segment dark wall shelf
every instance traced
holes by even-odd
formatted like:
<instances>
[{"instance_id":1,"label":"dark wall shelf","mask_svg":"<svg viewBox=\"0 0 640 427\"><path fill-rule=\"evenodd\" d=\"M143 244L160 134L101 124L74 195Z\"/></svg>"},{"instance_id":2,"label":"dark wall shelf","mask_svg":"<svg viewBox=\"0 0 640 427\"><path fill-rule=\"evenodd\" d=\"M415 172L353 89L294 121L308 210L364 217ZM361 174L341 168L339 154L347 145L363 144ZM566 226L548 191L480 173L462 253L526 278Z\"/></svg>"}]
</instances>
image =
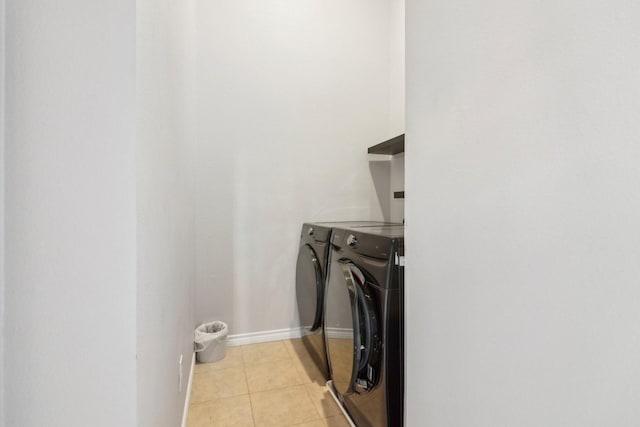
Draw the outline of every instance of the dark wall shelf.
<instances>
[{"instance_id":1,"label":"dark wall shelf","mask_svg":"<svg viewBox=\"0 0 640 427\"><path fill-rule=\"evenodd\" d=\"M399 154L404 152L404 145L405 135L403 134L368 148L368 154L377 154L392 155Z\"/></svg>"}]
</instances>

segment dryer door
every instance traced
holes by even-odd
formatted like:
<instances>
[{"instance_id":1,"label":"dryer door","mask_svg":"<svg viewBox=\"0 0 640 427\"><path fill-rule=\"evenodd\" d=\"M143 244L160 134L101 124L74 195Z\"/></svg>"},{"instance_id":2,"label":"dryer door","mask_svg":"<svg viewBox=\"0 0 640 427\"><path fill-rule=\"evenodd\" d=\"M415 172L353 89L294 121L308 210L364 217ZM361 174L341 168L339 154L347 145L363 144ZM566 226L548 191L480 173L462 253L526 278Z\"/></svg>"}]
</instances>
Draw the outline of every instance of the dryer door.
<instances>
[{"instance_id":1,"label":"dryer door","mask_svg":"<svg viewBox=\"0 0 640 427\"><path fill-rule=\"evenodd\" d=\"M378 320L374 301L366 291L366 282L363 274L354 264L347 260L342 260L332 263L327 292L327 303L325 317L325 333L331 376L336 391L343 396L356 392L360 393L368 391L375 385L378 375L377 363L379 350Z\"/></svg>"},{"instance_id":2,"label":"dryer door","mask_svg":"<svg viewBox=\"0 0 640 427\"><path fill-rule=\"evenodd\" d=\"M314 250L310 245L306 244L300 248L297 261L296 274L296 294L298 306L298 310L303 333L309 333L314 332L322 326L322 318L324 291L324 284L322 272L319 260Z\"/></svg>"}]
</instances>

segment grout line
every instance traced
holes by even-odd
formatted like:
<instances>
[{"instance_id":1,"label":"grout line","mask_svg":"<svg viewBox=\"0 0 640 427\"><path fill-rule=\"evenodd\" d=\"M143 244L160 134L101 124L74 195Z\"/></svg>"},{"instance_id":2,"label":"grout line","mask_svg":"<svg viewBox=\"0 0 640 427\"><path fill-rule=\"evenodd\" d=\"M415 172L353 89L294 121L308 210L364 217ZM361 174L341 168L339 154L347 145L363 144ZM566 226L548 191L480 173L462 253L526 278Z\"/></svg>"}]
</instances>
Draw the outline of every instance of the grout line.
<instances>
[{"instance_id":1,"label":"grout line","mask_svg":"<svg viewBox=\"0 0 640 427\"><path fill-rule=\"evenodd\" d=\"M302 385L303 387L305 384L302 378L297 370L294 365L294 371L298 377L299 383L295 384L286 385L259 391L252 392L249 388L249 394L253 394L279 390L283 389ZM264 362L264 364L271 364L274 362L288 361L285 359L279 359L279 360L268 362ZM289 355L288 360L293 365L293 361ZM248 382L248 375L246 375L248 388L249 387Z\"/></svg>"},{"instance_id":2,"label":"grout line","mask_svg":"<svg viewBox=\"0 0 640 427\"><path fill-rule=\"evenodd\" d=\"M296 365L294 368L296 372L301 379L302 381L303 377L301 373L301 369L304 369L304 367L300 367ZM309 384L313 382L312 380L311 382L305 383L303 381L303 384ZM310 376L307 375L309 378L311 380ZM302 366L302 363L301 364Z\"/></svg>"},{"instance_id":3,"label":"grout line","mask_svg":"<svg viewBox=\"0 0 640 427\"><path fill-rule=\"evenodd\" d=\"M288 355L287 358L269 359L271 360L256 362L258 363L253 363L252 366L258 366L283 362L292 362L294 361Z\"/></svg>"},{"instance_id":4,"label":"grout line","mask_svg":"<svg viewBox=\"0 0 640 427\"><path fill-rule=\"evenodd\" d=\"M287 339L289 340L283 340L283 344L285 347L289 356L293 358L295 356L297 356L297 352L296 354L294 347L293 349L293 344L291 344L291 339ZM289 341L289 345L285 344L284 341Z\"/></svg>"},{"instance_id":5,"label":"grout line","mask_svg":"<svg viewBox=\"0 0 640 427\"><path fill-rule=\"evenodd\" d=\"M292 384L261 391L252 392L249 387L247 368L247 363L245 359L245 352L243 347L251 344L237 346L241 351L240 359L242 362L242 368L236 367L232 367L214 370L210 373L218 372L229 369L242 369L245 377L245 382L248 392L232 396L221 397L213 399L209 399L198 402L191 402L189 406L204 405L242 396L248 396L249 400L252 418L254 426L257 424L256 415L254 411L252 397L257 394L277 391L294 387L303 387L312 404L317 416L315 419L296 424L291 426L299 425L312 421L321 421L325 419L320 411L314 403L313 399L307 385L315 383L314 381L308 382L304 382L303 377L300 373L294 357L297 353L291 354L294 348L289 349L286 344L282 342L286 350L287 357L273 361L268 361L263 363L270 363L282 361L288 361L294 365L293 369L297 376L300 382L296 384ZM214 422L209 414L209 424ZM199 375L194 372L194 381ZM326 419L337 416L334 415Z\"/></svg>"},{"instance_id":6,"label":"grout line","mask_svg":"<svg viewBox=\"0 0 640 427\"><path fill-rule=\"evenodd\" d=\"M257 424L256 417L253 407L253 404L251 396L251 392L249 387L247 370L247 366L246 362L244 358L244 351L243 346L239 346L239 349L240 347L242 353L243 367L248 394L251 411L251 413L254 427Z\"/></svg>"},{"instance_id":7,"label":"grout line","mask_svg":"<svg viewBox=\"0 0 640 427\"><path fill-rule=\"evenodd\" d=\"M197 406L214 403L214 402L218 402L224 400L236 398L244 396L247 396L251 393L243 393L241 394L237 394L237 395L221 397L212 399L208 399L203 401L195 402L191 402L190 406Z\"/></svg>"},{"instance_id":8,"label":"grout line","mask_svg":"<svg viewBox=\"0 0 640 427\"><path fill-rule=\"evenodd\" d=\"M306 386L304 386L306 393L307 391L307 396L308 396L311 402L311 403L319 417L320 420L323 420L322 415L315 404L314 401L313 397L312 397L310 392Z\"/></svg>"},{"instance_id":9,"label":"grout line","mask_svg":"<svg viewBox=\"0 0 640 427\"><path fill-rule=\"evenodd\" d=\"M285 353L290 360L290 356L288 350L286 349L286 345L281 341L273 341L269 343L248 344L238 346L236 347L241 348L249 346L253 346L262 344L281 343L281 344L285 349ZM246 352L242 351L243 362L244 362L246 366L247 362L244 356L245 356L245 353ZM269 361L270 362L273 362L281 360L285 360L284 358L282 359L277 359ZM258 362L253 364L268 363L269 362L267 362Z\"/></svg>"},{"instance_id":10,"label":"grout line","mask_svg":"<svg viewBox=\"0 0 640 427\"><path fill-rule=\"evenodd\" d=\"M252 392L249 392L250 395L260 394L261 393L272 392L290 388L302 386L306 385L301 383L302 384L293 384L284 386L280 386L275 388L270 388L270 389Z\"/></svg>"}]
</instances>

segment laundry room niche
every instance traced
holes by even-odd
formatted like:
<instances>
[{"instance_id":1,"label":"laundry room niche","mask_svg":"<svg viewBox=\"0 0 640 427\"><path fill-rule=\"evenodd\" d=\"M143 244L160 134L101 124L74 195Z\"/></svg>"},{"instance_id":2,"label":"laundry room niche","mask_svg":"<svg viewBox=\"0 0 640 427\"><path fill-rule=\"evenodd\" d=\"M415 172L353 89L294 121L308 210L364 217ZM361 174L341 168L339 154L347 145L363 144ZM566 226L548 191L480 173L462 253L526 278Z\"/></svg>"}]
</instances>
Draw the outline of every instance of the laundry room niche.
<instances>
[{"instance_id":1,"label":"laundry room niche","mask_svg":"<svg viewBox=\"0 0 640 427\"><path fill-rule=\"evenodd\" d=\"M374 184L377 198L386 221L395 222L404 222L404 151L405 135L402 134L395 137L372 146L368 148L369 166Z\"/></svg>"}]
</instances>

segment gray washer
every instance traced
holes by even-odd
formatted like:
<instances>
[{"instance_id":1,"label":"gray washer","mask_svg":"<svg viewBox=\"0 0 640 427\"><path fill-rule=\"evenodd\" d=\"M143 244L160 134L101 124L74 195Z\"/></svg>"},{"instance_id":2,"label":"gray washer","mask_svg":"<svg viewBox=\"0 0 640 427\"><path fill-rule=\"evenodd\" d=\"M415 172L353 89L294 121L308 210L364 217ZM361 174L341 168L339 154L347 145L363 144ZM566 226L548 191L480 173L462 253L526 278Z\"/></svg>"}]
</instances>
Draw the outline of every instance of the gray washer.
<instances>
[{"instance_id":1,"label":"gray washer","mask_svg":"<svg viewBox=\"0 0 640 427\"><path fill-rule=\"evenodd\" d=\"M360 427L394 427L403 425L404 357L404 265L404 227L372 227L366 228L334 229L331 237L330 262L325 299L325 338L332 383L339 400L356 425Z\"/></svg>"},{"instance_id":2,"label":"gray washer","mask_svg":"<svg viewBox=\"0 0 640 427\"><path fill-rule=\"evenodd\" d=\"M375 221L351 221L347 222L329 222L303 223L296 269L296 294L298 310L301 326L303 348L298 349L303 357L309 357L315 364L321 373L324 381L329 380L329 374L323 327L324 319L324 300L326 276L329 259L329 244L333 229L337 227L348 228L375 227L383 226L391 223Z\"/></svg>"}]
</instances>

